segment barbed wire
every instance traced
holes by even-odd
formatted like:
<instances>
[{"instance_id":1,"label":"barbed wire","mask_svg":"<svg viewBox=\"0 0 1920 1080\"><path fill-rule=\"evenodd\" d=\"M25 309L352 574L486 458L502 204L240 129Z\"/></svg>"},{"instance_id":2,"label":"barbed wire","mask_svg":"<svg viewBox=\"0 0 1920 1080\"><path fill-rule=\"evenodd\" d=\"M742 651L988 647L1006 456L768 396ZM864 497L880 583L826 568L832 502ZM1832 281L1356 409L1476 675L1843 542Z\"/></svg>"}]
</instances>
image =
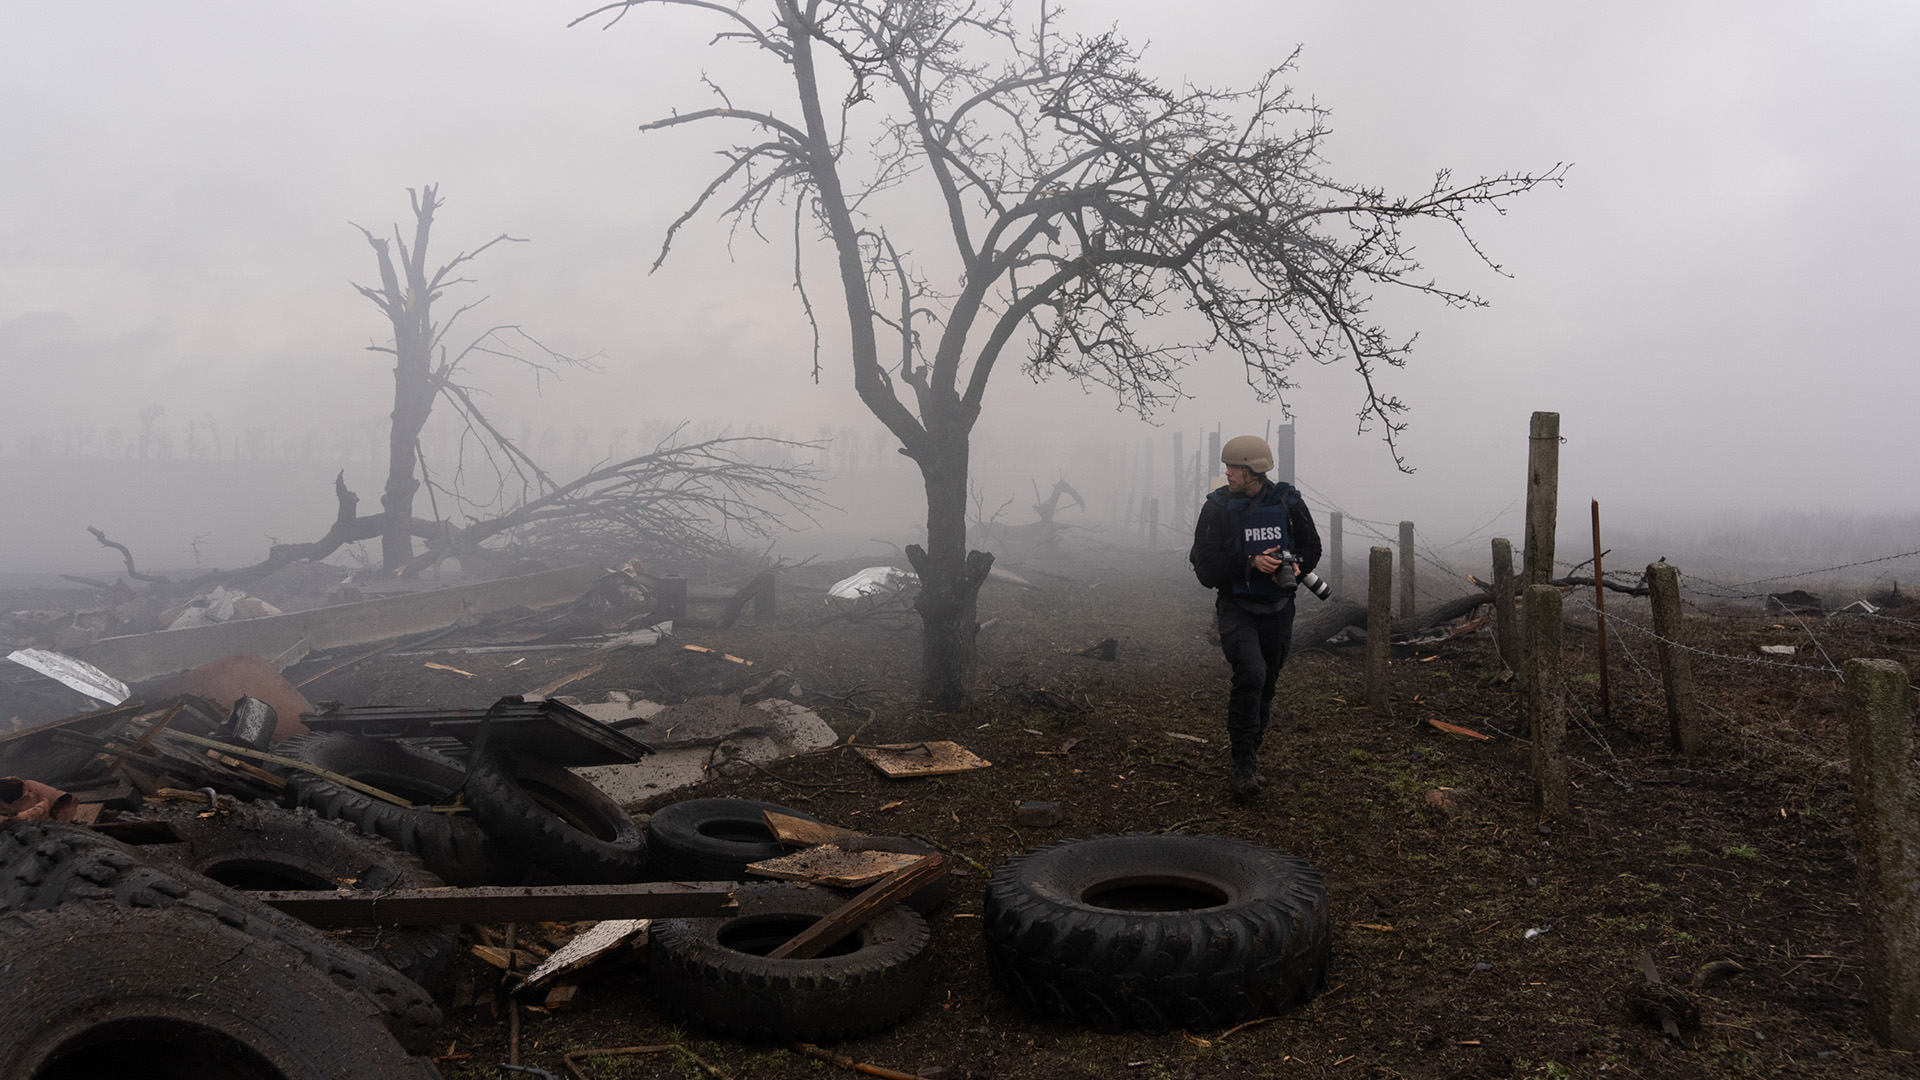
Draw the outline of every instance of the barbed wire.
<instances>
[{"instance_id":1,"label":"barbed wire","mask_svg":"<svg viewBox=\"0 0 1920 1080\"><path fill-rule=\"evenodd\" d=\"M1654 631L1616 613L1606 613L1607 623L1627 626L1656 641L1697 655L1760 667L1769 667L1788 670L1814 671L1841 676L1843 670L1830 664L1826 667L1767 660L1763 658L1747 657L1714 652L1665 637ZM1601 615L1598 608L1575 595L1565 598L1576 606Z\"/></svg>"}]
</instances>

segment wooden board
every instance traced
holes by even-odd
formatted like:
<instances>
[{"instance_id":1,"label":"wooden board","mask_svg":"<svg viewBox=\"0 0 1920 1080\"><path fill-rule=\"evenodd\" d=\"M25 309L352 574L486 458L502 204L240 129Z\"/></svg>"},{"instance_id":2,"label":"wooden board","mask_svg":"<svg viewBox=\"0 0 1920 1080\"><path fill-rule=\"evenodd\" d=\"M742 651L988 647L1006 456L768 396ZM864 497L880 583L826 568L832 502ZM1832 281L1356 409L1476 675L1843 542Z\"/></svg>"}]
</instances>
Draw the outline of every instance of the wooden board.
<instances>
[{"instance_id":1,"label":"wooden board","mask_svg":"<svg viewBox=\"0 0 1920 1080\"><path fill-rule=\"evenodd\" d=\"M785 845L795 847L810 847L865 835L856 831L773 811L762 811L765 822L777 841Z\"/></svg>"},{"instance_id":2,"label":"wooden board","mask_svg":"<svg viewBox=\"0 0 1920 1080\"><path fill-rule=\"evenodd\" d=\"M949 774L990 767L991 763L949 740L919 743L893 744L870 747L856 747L856 752L889 778L906 778Z\"/></svg>"},{"instance_id":3,"label":"wooden board","mask_svg":"<svg viewBox=\"0 0 1920 1080\"><path fill-rule=\"evenodd\" d=\"M737 908L730 882L660 883L600 885L453 888L348 892L327 890L251 892L245 894L319 928L391 925L426 925L473 922L564 921L655 918L688 918L725 916Z\"/></svg>"},{"instance_id":4,"label":"wooden board","mask_svg":"<svg viewBox=\"0 0 1920 1080\"><path fill-rule=\"evenodd\" d=\"M945 871L941 858L936 855L918 856L913 863L890 874L767 954L770 959L804 959L816 957L857 929L901 901Z\"/></svg>"},{"instance_id":5,"label":"wooden board","mask_svg":"<svg viewBox=\"0 0 1920 1080\"><path fill-rule=\"evenodd\" d=\"M528 985L538 985L552 978L581 969L613 950L631 942L644 944L651 924L651 919L609 920L599 922L553 952L527 979Z\"/></svg>"},{"instance_id":6,"label":"wooden board","mask_svg":"<svg viewBox=\"0 0 1920 1080\"><path fill-rule=\"evenodd\" d=\"M900 869L915 864L925 856L877 851L847 852L831 844L823 844L801 852L747 865L747 871L758 876L836 887L865 887Z\"/></svg>"}]
</instances>

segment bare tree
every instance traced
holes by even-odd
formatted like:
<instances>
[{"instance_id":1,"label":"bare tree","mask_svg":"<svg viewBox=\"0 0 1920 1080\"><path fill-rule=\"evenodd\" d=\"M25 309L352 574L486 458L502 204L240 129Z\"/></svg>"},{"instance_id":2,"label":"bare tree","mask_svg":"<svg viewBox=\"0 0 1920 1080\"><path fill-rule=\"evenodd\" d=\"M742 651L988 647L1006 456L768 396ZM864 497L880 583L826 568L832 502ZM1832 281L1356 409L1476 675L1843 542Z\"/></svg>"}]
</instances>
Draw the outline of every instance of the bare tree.
<instances>
[{"instance_id":1,"label":"bare tree","mask_svg":"<svg viewBox=\"0 0 1920 1080\"><path fill-rule=\"evenodd\" d=\"M790 513L807 516L818 501L817 473L788 459L796 451L814 452L817 445L761 436L689 438L685 423L672 427L648 452L591 465L574 480L559 479L489 419L479 403L484 393L467 379L466 362L483 356L511 361L539 376L567 367L593 369L592 361L555 351L517 325L491 325L454 353L447 339L460 318L485 300L465 302L441 323L432 307L452 287L470 282L457 271L491 246L516 239L503 234L432 269L427 256L436 211L443 205L435 185L409 190L414 221L411 244L396 225L391 242L358 225L375 252L381 285L354 287L378 306L392 325L394 341L368 348L395 357L394 403L388 445L388 473L380 512L362 515L342 472L335 480L336 517L326 535L307 543L274 543L262 562L181 582L136 572L133 552L90 526L97 541L120 552L130 576L170 591L251 583L293 562L325 559L346 544L380 537L384 570L410 576L454 557L468 567L513 554L624 559L636 553L666 560L722 553L740 539L768 539ZM431 474L420 436L437 402L449 407L462 427L457 458L444 480ZM161 407L142 410L139 445L145 457ZM433 518L415 517L414 504L422 488L428 492Z\"/></svg>"},{"instance_id":2,"label":"bare tree","mask_svg":"<svg viewBox=\"0 0 1920 1080\"><path fill-rule=\"evenodd\" d=\"M666 233L661 260L685 222L710 204L752 228L791 196L797 247L809 222L829 243L849 319L852 378L862 400L920 467L928 500L928 546L908 550L920 576L927 692L938 707L952 707L966 698L974 659L975 601L992 556L965 550L969 441L990 379L1011 345L1034 379L1056 374L1109 388L1143 415L1177 395L1180 370L1214 349L1237 353L1256 392L1267 401L1291 387L1289 371L1300 360L1351 366L1361 385L1360 427L1378 424L1397 462L1404 404L1377 383L1382 368L1403 365L1410 345L1369 318L1370 289L1393 285L1464 306L1483 302L1425 277L1402 230L1423 219L1464 232L1465 214L1562 178L1562 168L1459 182L1442 172L1428 189L1405 197L1328 177L1319 156L1328 114L1284 85L1291 59L1239 92L1155 81L1117 32L1079 37L1061 30L1055 5L965 0L622 0L589 11L613 25L632 8L668 4L710 11L722 26L714 42L745 45L786 70L783 108L741 108L711 82L720 104L644 124L643 131L714 122L743 132L724 152L726 165ZM929 208L944 222L933 238L913 229Z\"/></svg>"}]
</instances>

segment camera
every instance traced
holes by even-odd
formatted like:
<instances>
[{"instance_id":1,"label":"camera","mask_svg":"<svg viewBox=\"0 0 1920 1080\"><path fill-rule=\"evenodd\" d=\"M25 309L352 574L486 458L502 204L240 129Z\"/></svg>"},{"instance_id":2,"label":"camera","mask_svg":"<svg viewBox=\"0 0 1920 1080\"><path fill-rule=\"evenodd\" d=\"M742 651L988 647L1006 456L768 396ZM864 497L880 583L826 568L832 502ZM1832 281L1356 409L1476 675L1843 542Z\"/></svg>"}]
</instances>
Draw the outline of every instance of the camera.
<instances>
[{"instance_id":1,"label":"camera","mask_svg":"<svg viewBox=\"0 0 1920 1080\"><path fill-rule=\"evenodd\" d=\"M1308 571L1298 577L1297 584L1303 586L1323 601L1331 598L1332 586L1312 571ZM1279 553L1278 558L1283 567L1297 565L1299 559L1292 553L1284 550ZM1276 571L1276 580L1280 580Z\"/></svg>"}]
</instances>

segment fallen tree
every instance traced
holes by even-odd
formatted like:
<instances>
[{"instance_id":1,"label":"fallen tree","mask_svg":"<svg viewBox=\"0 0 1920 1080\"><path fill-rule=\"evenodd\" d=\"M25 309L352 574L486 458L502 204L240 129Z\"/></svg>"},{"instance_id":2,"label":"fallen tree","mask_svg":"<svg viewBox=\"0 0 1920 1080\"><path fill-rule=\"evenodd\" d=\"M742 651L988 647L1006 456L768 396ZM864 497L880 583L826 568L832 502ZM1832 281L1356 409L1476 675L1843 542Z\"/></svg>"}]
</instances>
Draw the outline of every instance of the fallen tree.
<instances>
[{"instance_id":1,"label":"fallen tree","mask_svg":"<svg viewBox=\"0 0 1920 1080\"><path fill-rule=\"evenodd\" d=\"M1367 604L1343 597L1335 597L1299 617L1294 627L1291 650L1298 652L1322 646L1348 628L1366 629ZM1491 584L1470 576L1468 580L1480 590L1446 600L1425 611L1392 621L1390 631L1391 640L1402 643L1437 630L1496 600ZM1629 584L1603 579L1601 585L1609 590L1635 596L1649 595L1645 583ZM1593 577L1567 576L1548 583L1560 588L1593 587ZM1515 601L1519 601L1520 591L1516 584Z\"/></svg>"}]
</instances>

